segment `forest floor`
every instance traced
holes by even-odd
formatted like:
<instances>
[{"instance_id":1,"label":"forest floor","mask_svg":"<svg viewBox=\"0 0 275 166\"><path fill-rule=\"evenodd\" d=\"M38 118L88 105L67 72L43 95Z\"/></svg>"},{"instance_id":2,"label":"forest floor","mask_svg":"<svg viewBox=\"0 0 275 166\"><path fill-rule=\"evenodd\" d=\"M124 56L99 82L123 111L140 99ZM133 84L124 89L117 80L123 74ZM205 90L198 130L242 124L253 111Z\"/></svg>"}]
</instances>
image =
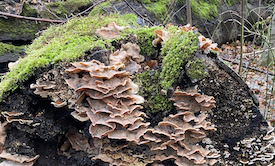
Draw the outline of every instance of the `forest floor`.
<instances>
[{"instance_id":1,"label":"forest floor","mask_svg":"<svg viewBox=\"0 0 275 166\"><path fill-rule=\"evenodd\" d=\"M242 77L244 81L245 81L255 94L259 101L259 108L261 112L264 116L271 124L273 127L275 124L275 104L274 93L275 81L274 77L275 73L275 69L274 66L268 67L270 68L263 67L257 64L258 60L260 56L263 51L261 47L257 46L250 45L245 42L243 49L244 54L243 55L243 64L242 71L243 72L239 73L241 49L240 42L236 40L236 43L228 44L224 44L220 46L220 58L224 60L226 64Z\"/></svg>"}]
</instances>

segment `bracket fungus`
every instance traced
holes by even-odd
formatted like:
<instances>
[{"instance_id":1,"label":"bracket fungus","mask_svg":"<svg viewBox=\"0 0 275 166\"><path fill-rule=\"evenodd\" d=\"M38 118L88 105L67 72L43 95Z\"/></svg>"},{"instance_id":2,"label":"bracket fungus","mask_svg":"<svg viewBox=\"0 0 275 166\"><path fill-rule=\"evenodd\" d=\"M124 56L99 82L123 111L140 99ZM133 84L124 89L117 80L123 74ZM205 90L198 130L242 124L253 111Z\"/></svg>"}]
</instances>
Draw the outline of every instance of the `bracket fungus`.
<instances>
[{"instance_id":1,"label":"bracket fungus","mask_svg":"<svg viewBox=\"0 0 275 166\"><path fill-rule=\"evenodd\" d=\"M180 105L178 103L184 104L186 106L183 110L181 106L177 106L178 112L177 114L166 117L156 126L154 128L150 127L147 128L144 133L138 134L140 138L139 142L130 139L130 136L137 133L132 133L123 139L125 139L131 142L131 143L124 144L123 148L117 149L114 153L104 148L104 153L100 154L93 158L94 160L99 159L112 165L145 165L149 163L153 163L157 164L162 161L169 159L174 159L176 164L180 166L195 165L214 165L218 160L220 156L218 151L212 146L208 145L205 148L198 144L203 140L207 138L205 131L216 131L215 127L211 126L211 123L206 121L207 114L202 113L195 116L195 111L199 109L204 112L208 111L213 107L215 102L212 97L201 95L197 93L189 93L178 90L174 93L172 100L175 101L175 105ZM144 145L150 147L150 155L142 154L142 156L135 158L126 151L134 147ZM211 141L204 141L205 144L211 144ZM114 137L111 139L121 139L118 137ZM195 105L199 108L194 109ZM204 100L197 100L199 99L204 98ZM190 103L198 103L196 104L187 104ZM120 133L123 135L124 131Z\"/></svg>"},{"instance_id":2,"label":"bracket fungus","mask_svg":"<svg viewBox=\"0 0 275 166\"><path fill-rule=\"evenodd\" d=\"M19 122L21 124L27 124L29 125L33 123L33 120L30 119L30 120L24 118L21 116L25 114L22 112L14 112L4 111L0 113L4 116L2 117L5 117L8 123L15 122Z\"/></svg>"},{"instance_id":3,"label":"bracket fungus","mask_svg":"<svg viewBox=\"0 0 275 166\"><path fill-rule=\"evenodd\" d=\"M143 103L143 98L135 94L137 87L131 80L129 76L129 72L123 71L118 71L118 69L123 68L125 64L118 63L110 66L106 66L98 61L94 60L90 62L78 62L72 63L72 67L65 70L69 74L69 78L66 81L70 87L74 89L77 92L83 92L86 96L86 100L91 108L81 112L87 114L92 123L90 127L90 132L93 137L102 139L105 136L115 139L124 139L138 142L139 135L141 135L146 131L146 127L150 124L142 123L145 113L136 110L143 107L134 104ZM131 133L137 133L137 137L136 135Z\"/></svg>"},{"instance_id":4,"label":"bracket fungus","mask_svg":"<svg viewBox=\"0 0 275 166\"><path fill-rule=\"evenodd\" d=\"M167 32L163 30L155 30L154 33L155 33L155 37L156 37L152 42L153 46L156 47L157 47L157 44L159 44L163 41L167 40L169 37L169 36L168 32Z\"/></svg>"},{"instance_id":5,"label":"bracket fungus","mask_svg":"<svg viewBox=\"0 0 275 166\"><path fill-rule=\"evenodd\" d=\"M140 49L138 45L130 42L125 43L127 44L122 44L121 47L121 49L117 51L110 55L110 61L111 65L123 63L125 66L122 70L125 71L130 72L130 76L131 75L138 72L139 71L141 67L139 64L145 60L144 56L140 55Z\"/></svg>"}]
</instances>

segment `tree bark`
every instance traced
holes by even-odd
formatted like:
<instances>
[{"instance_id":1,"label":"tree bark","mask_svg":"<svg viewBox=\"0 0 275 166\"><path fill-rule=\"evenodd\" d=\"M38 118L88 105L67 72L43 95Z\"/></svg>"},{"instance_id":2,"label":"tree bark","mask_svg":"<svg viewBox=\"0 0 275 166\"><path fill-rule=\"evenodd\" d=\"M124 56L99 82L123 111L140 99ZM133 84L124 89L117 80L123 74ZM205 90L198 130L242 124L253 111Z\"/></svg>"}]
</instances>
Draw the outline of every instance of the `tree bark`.
<instances>
[{"instance_id":1,"label":"tree bark","mask_svg":"<svg viewBox=\"0 0 275 166\"><path fill-rule=\"evenodd\" d=\"M190 0L186 0L187 8L187 21L192 27L192 22L191 11L191 7Z\"/></svg>"}]
</instances>

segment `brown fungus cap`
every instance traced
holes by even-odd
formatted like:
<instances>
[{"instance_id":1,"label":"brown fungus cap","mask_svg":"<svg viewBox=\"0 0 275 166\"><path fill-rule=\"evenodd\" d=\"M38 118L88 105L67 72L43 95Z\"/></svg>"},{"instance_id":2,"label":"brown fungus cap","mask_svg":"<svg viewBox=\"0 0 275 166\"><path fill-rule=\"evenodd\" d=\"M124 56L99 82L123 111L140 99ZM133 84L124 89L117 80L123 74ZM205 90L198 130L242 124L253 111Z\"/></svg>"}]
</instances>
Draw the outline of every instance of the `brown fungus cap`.
<instances>
[{"instance_id":1,"label":"brown fungus cap","mask_svg":"<svg viewBox=\"0 0 275 166\"><path fill-rule=\"evenodd\" d=\"M35 161L38 157L39 159L39 155L37 155L33 157L25 156L26 155L14 154L7 153L4 149L0 155L0 158L4 158L8 160L16 162L21 163L21 164L25 162L28 163L30 163L34 164L31 162Z\"/></svg>"},{"instance_id":2,"label":"brown fungus cap","mask_svg":"<svg viewBox=\"0 0 275 166\"><path fill-rule=\"evenodd\" d=\"M174 94L170 100L175 102L174 105L180 110L188 110L192 112L207 111L215 107L215 101L213 97L212 96L202 95L198 93L190 93L178 90L177 89L174 93Z\"/></svg>"},{"instance_id":3,"label":"brown fungus cap","mask_svg":"<svg viewBox=\"0 0 275 166\"><path fill-rule=\"evenodd\" d=\"M103 37L105 39L111 39L116 38L120 36L119 31L129 28L131 27L127 26L120 26L115 22L111 22L109 23L108 23L106 27L102 27L102 28L96 30L96 34L99 36Z\"/></svg>"},{"instance_id":4,"label":"brown fungus cap","mask_svg":"<svg viewBox=\"0 0 275 166\"><path fill-rule=\"evenodd\" d=\"M154 31L155 35L155 38L152 42L153 46L156 47L157 47L157 44L159 44L163 41L164 41L168 40L169 36L168 32L163 30L156 30Z\"/></svg>"},{"instance_id":5,"label":"brown fungus cap","mask_svg":"<svg viewBox=\"0 0 275 166\"><path fill-rule=\"evenodd\" d=\"M206 52L206 54L210 52L210 50L219 51L219 48L217 46L219 45L216 43L212 43L212 40L209 39L204 37L204 36L200 34L198 38L199 38L199 42L200 46L199 46L202 51L204 51L205 54Z\"/></svg>"},{"instance_id":6,"label":"brown fungus cap","mask_svg":"<svg viewBox=\"0 0 275 166\"><path fill-rule=\"evenodd\" d=\"M140 47L136 44L134 44L130 42L129 42L125 44L122 44L122 49L120 50L125 51L126 51L127 55L130 57L131 57L132 60L138 63L139 63L143 62L145 58L143 58L145 57L139 54L140 50Z\"/></svg>"}]
</instances>

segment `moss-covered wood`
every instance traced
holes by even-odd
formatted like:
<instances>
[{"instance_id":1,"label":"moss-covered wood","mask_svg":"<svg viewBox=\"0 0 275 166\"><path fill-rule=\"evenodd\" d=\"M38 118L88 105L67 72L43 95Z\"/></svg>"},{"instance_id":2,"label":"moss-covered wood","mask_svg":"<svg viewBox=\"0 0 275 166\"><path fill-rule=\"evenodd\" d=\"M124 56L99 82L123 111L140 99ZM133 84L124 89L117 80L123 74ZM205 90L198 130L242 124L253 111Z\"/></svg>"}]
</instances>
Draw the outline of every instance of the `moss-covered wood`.
<instances>
[{"instance_id":1,"label":"moss-covered wood","mask_svg":"<svg viewBox=\"0 0 275 166\"><path fill-rule=\"evenodd\" d=\"M20 59L18 64L9 72L5 76L1 78L0 87L0 97L4 93L8 91L12 91L16 89L18 81L23 81L27 79L29 75L32 75L37 68L46 66L50 63L55 63L59 62L64 59L71 61L76 58L83 56L86 51L91 50L96 47L101 47L107 49L112 49L110 43L114 40L120 40L118 39L113 39L105 40L95 34L96 29L102 27L106 25L110 22L115 21L121 26L126 25L130 25L137 26L135 20L130 20L128 15L123 16L115 15L107 16L99 15L91 16L69 20L67 24L62 25L58 26L52 26L48 28L48 30L43 33L43 35L36 39L30 47L26 51L28 55L25 59ZM132 33L133 29L129 29L122 33L120 38L126 37L127 35Z\"/></svg>"}]
</instances>

